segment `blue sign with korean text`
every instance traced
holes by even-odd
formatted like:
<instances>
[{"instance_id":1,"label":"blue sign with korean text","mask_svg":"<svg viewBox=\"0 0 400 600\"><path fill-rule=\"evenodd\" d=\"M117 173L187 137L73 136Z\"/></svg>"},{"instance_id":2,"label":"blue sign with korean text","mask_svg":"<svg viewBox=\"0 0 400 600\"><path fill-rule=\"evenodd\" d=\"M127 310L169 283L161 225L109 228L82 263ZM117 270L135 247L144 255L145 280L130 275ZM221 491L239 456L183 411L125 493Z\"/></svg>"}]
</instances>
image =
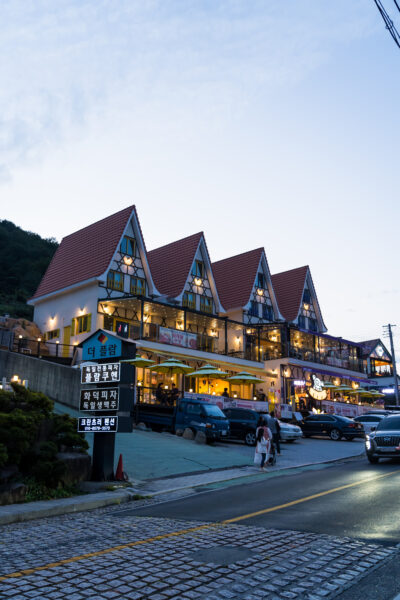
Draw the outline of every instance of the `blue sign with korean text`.
<instances>
[{"instance_id":1,"label":"blue sign with korean text","mask_svg":"<svg viewBox=\"0 0 400 600\"><path fill-rule=\"evenodd\" d=\"M83 360L90 360L121 357L122 351L122 341L107 332L100 330L95 334L83 342L82 347L82 356Z\"/></svg>"}]
</instances>

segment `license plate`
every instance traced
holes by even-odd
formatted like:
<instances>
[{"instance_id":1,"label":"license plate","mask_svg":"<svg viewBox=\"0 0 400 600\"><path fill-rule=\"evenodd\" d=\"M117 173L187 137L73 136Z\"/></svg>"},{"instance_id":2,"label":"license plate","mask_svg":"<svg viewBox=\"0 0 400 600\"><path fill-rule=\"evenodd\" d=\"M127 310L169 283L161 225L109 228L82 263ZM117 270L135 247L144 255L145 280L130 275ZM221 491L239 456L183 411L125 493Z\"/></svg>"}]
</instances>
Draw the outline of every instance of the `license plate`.
<instances>
[{"instance_id":1,"label":"license plate","mask_svg":"<svg viewBox=\"0 0 400 600\"><path fill-rule=\"evenodd\" d=\"M396 451L397 450L393 447L394 448L387 447L389 448L380 448L380 452L387 453L395 453Z\"/></svg>"},{"instance_id":2,"label":"license plate","mask_svg":"<svg viewBox=\"0 0 400 600\"><path fill-rule=\"evenodd\" d=\"M227 431L225 430L223 430L222 433L223 437L225 435L227 435Z\"/></svg>"}]
</instances>

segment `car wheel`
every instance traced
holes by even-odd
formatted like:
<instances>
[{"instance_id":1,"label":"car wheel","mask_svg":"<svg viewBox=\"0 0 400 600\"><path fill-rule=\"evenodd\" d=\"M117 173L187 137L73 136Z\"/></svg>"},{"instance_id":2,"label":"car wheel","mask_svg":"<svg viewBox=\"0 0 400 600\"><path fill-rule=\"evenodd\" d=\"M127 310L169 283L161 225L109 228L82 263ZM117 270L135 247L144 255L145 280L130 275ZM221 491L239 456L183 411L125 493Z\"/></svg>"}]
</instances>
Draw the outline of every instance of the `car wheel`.
<instances>
[{"instance_id":1,"label":"car wheel","mask_svg":"<svg viewBox=\"0 0 400 600\"><path fill-rule=\"evenodd\" d=\"M289 439L285 441L288 443L292 443L296 440L293 439Z\"/></svg>"},{"instance_id":2,"label":"car wheel","mask_svg":"<svg viewBox=\"0 0 400 600\"><path fill-rule=\"evenodd\" d=\"M336 428L335 428L331 430L330 435L331 440L336 441L340 441L340 440L342 436L341 432Z\"/></svg>"},{"instance_id":3,"label":"car wheel","mask_svg":"<svg viewBox=\"0 0 400 600\"><path fill-rule=\"evenodd\" d=\"M310 438L311 436L311 434L305 433L304 434L305 439L306 438Z\"/></svg>"},{"instance_id":4,"label":"car wheel","mask_svg":"<svg viewBox=\"0 0 400 600\"><path fill-rule=\"evenodd\" d=\"M354 438L354 436L345 436L345 439L348 441L352 441Z\"/></svg>"},{"instance_id":5,"label":"car wheel","mask_svg":"<svg viewBox=\"0 0 400 600\"><path fill-rule=\"evenodd\" d=\"M256 433L253 431L248 431L245 436L244 440L246 445L251 446L255 446L256 442Z\"/></svg>"},{"instance_id":6,"label":"car wheel","mask_svg":"<svg viewBox=\"0 0 400 600\"><path fill-rule=\"evenodd\" d=\"M377 464L379 461L379 457L378 457L371 455L367 455L367 457L368 461L372 464Z\"/></svg>"}]
</instances>

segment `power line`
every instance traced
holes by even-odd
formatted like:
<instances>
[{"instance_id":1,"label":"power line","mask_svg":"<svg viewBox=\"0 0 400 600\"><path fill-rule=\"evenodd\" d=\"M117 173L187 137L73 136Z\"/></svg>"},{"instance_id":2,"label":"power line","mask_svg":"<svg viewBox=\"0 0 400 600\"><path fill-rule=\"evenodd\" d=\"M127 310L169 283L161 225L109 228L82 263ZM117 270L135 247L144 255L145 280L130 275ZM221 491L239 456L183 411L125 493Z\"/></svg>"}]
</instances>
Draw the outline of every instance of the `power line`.
<instances>
[{"instance_id":1,"label":"power line","mask_svg":"<svg viewBox=\"0 0 400 600\"><path fill-rule=\"evenodd\" d=\"M393 370L394 380L394 389L396 401L396 406L399 406L399 389L397 376L396 359L394 348L393 339L392 328L397 326L390 324L383 326L384 332L385 337L389 337L390 339L392 359Z\"/></svg>"},{"instance_id":2,"label":"power line","mask_svg":"<svg viewBox=\"0 0 400 600\"><path fill-rule=\"evenodd\" d=\"M374 0L375 3L390 34L398 47L400 48L400 35L389 15L386 11L381 1L382 0ZM400 7L397 1L398 0L394 0L394 2L400 13Z\"/></svg>"}]
</instances>

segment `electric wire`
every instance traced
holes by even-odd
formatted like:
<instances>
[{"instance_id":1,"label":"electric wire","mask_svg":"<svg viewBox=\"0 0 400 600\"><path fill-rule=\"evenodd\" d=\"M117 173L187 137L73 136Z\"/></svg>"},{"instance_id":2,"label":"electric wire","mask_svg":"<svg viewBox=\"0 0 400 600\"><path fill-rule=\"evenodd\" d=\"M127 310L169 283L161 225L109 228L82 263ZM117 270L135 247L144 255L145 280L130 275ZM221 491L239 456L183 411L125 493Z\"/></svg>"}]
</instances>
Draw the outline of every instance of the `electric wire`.
<instances>
[{"instance_id":1,"label":"electric wire","mask_svg":"<svg viewBox=\"0 0 400 600\"><path fill-rule=\"evenodd\" d=\"M381 1L382 0L374 0L375 4L376 5L389 32L397 46L400 48L400 35L389 15L386 11ZM394 0L395 3L400 13L400 7L397 1L398 0Z\"/></svg>"}]
</instances>

